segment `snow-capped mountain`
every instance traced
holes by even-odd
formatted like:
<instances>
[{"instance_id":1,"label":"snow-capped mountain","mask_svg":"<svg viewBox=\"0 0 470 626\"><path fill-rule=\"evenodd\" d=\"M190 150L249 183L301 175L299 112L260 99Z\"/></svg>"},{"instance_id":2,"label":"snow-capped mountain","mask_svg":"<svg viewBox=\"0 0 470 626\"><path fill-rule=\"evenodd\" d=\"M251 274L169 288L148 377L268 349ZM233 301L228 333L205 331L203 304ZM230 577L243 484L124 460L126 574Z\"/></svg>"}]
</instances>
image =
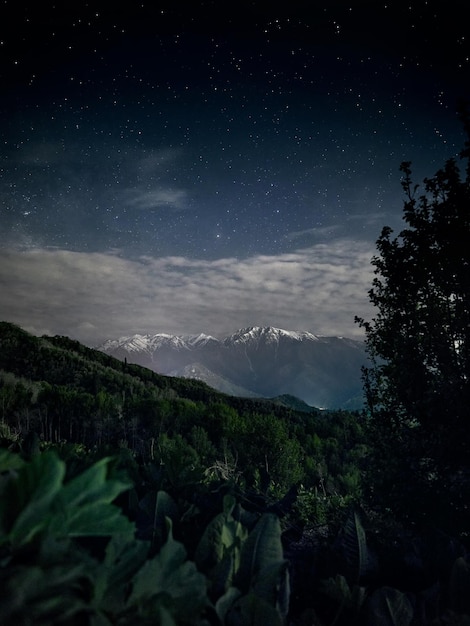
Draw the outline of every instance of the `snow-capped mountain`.
<instances>
[{"instance_id":1,"label":"snow-capped mountain","mask_svg":"<svg viewBox=\"0 0 470 626\"><path fill-rule=\"evenodd\" d=\"M294 395L313 406L331 408L359 408L362 404L361 366L367 363L365 344L360 341L339 337L318 336L306 331L293 331L270 327L248 327L237 331L222 340L206 334L177 336L165 334L135 335L105 342L99 349L118 358L147 367L162 374L200 379L218 390L234 395L272 397L284 394Z\"/></svg>"},{"instance_id":2,"label":"snow-capped mountain","mask_svg":"<svg viewBox=\"0 0 470 626\"><path fill-rule=\"evenodd\" d=\"M269 344L278 344L281 339L289 339L295 341L310 340L314 341L318 339L316 336L306 331L290 331L273 327L249 327L240 330L225 339L223 343L227 345L234 344L251 344L254 342Z\"/></svg>"}]
</instances>

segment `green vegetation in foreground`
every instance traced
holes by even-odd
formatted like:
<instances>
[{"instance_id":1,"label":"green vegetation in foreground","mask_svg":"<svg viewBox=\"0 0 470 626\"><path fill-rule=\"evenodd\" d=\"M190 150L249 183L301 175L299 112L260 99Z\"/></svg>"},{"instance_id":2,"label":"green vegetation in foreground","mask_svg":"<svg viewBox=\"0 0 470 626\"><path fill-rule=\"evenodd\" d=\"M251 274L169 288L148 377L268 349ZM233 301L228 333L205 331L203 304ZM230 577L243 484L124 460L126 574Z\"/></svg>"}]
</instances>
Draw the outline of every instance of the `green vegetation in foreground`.
<instances>
[{"instance_id":1,"label":"green vegetation in foreground","mask_svg":"<svg viewBox=\"0 0 470 626\"><path fill-rule=\"evenodd\" d=\"M466 611L467 568L464 545L440 533L419 536L402 526L390 513L380 514L368 505L363 478L363 464L369 453L366 415L344 412L297 412L273 402L226 397L197 382L163 377L136 366L129 366L64 338L36 338L10 324L0 324L2 422L0 532L1 623L5 626L23 624L130 624L340 624L416 623L416 602L426 590L426 612L441 603L435 614L463 615Z\"/></svg>"}]
</instances>

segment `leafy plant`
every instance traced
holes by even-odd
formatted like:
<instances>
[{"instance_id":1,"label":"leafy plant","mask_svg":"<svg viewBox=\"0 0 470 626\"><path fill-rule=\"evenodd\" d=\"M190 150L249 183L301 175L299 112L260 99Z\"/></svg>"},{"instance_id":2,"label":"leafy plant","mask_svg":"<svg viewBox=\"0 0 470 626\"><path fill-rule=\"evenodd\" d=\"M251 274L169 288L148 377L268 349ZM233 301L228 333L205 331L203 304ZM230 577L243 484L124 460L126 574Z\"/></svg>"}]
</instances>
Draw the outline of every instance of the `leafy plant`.
<instances>
[{"instance_id":1,"label":"leafy plant","mask_svg":"<svg viewBox=\"0 0 470 626\"><path fill-rule=\"evenodd\" d=\"M211 595L214 601L217 614L222 622L228 626L235 626L239 624L282 624L288 612L290 590L289 583L288 562L284 559L281 541L281 529L278 517L269 513L262 514L253 528L249 531L235 515L240 513L240 507L235 505L235 500L229 496L224 499L224 511L215 517L208 525L197 548L195 558L200 568L207 573L210 584Z\"/></svg>"},{"instance_id":2,"label":"leafy plant","mask_svg":"<svg viewBox=\"0 0 470 626\"><path fill-rule=\"evenodd\" d=\"M113 502L128 484L109 475L110 458L102 459L65 484L66 465L51 451L36 455L27 463L17 455L3 451L0 456L0 466L3 471L0 486L0 584L3 592L0 598L0 622L2 626L83 624L93 626L127 626L157 622L168 626L205 623L204 615L210 604L206 590L206 578L187 557L185 546L173 538L171 519L165 517L166 533L158 552L149 559L150 542L134 539L134 526ZM155 526L166 511L172 509L172 502L167 494L159 493L155 500Z\"/></svg>"},{"instance_id":3,"label":"leafy plant","mask_svg":"<svg viewBox=\"0 0 470 626\"><path fill-rule=\"evenodd\" d=\"M374 592L368 600L365 609L365 622L367 626L374 626L378 624L382 626L408 626L412 622L414 611L411 603L406 594L396 589L388 587L381 587Z\"/></svg>"},{"instance_id":4,"label":"leafy plant","mask_svg":"<svg viewBox=\"0 0 470 626\"><path fill-rule=\"evenodd\" d=\"M370 573L374 566L374 557L367 544L366 536L359 512L356 508L352 507L349 511L343 526L339 533L333 549L339 557L339 567L350 583L358 583L366 577Z\"/></svg>"},{"instance_id":5,"label":"leafy plant","mask_svg":"<svg viewBox=\"0 0 470 626\"><path fill-rule=\"evenodd\" d=\"M248 532L241 522L232 517L236 502L232 496L225 496L224 501L224 510L215 517L207 526L200 540L195 553L195 562L201 570L207 573L210 583L211 595L217 598L228 590L232 585L236 574L240 568L241 552L242 546L248 536Z\"/></svg>"},{"instance_id":6,"label":"leafy plant","mask_svg":"<svg viewBox=\"0 0 470 626\"><path fill-rule=\"evenodd\" d=\"M179 514L176 502L173 499L168 493L162 490L150 491L134 506L137 517L138 534L140 538L150 540L153 549L160 548L168 536L168 520L176 520Z\"/></svg>"},{"instance_id":7,"label":"leafy plant","mask_svg":"<svg viewBox=\"0 0 470 626\"><path fill-rule=\"evenodd\" d=\"M334 617L331 624L337 624L344 613L349 617L358 615L365 601L367 592L366 588L355 584L351 588L345 577L339 573L337 575L321 582L320 588L320 592L328 598L334 608Z\"/></svg>"},{"instance_id":8,"label":"leafy plant","mask_svg":"<svg viewBox=\"0 0 470 626\"><path fill-rule=\"evenodd\" d=\"M59 459L55 453L49 451L34 456L30 462L21 464L16 455L4 455L4 464L10 463L11 469L1 477L0 488L0 545L7 544L14 550L30 542L38 535L45 536L48 532L52 537L109 536L117 532L131 535L134 529L133 525L113 502L119 494L128 489L129 484L121 480L113 479L108 476L109 458L103 458L77 477L64 484L66 470L65 463Z\"/></svg>"}]
</instances>

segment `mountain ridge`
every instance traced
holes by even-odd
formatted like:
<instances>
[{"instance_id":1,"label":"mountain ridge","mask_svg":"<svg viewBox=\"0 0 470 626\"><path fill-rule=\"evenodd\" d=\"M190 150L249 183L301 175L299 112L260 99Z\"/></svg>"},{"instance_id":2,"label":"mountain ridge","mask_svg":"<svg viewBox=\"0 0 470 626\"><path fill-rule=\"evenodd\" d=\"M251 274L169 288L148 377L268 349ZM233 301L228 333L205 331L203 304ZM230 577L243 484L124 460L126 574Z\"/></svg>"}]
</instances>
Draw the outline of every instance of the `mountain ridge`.
<instances>
[{"instance_id":1,"label":"mountain ridge","mask_svg":"<svg viewBox=\"0 0 470 626\"><path fill-rule=\"evenodd\" d=\"M310 405L327 408L363 408L361 369L367 362L367 356L364 342L343 337L328 337L305 331L286 330L271 326L248 326L220 339L206 333L174 335L164 333L131 335L108 340L96 348L101 351L121 359L147 367L160 374L190 378L201 380L220 391L246 397L272 397L286 394L295 396Z\"/></svg>"}]
</instances>

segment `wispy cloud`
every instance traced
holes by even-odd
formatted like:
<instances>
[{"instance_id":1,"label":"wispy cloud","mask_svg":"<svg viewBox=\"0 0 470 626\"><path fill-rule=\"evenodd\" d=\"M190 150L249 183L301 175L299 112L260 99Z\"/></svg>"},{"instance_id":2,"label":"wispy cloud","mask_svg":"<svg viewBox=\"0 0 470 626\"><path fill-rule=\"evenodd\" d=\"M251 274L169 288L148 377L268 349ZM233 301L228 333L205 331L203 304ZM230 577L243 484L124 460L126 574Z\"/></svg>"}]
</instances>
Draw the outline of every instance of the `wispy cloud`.
<instances>
[{"instance_id":1,"label":"wispy cloud","mask_svg":"<svg viewBox=\"0 0 470 626\"><path fill-rule=\"evenodd\" d=\"M117 196L119 202L130 207L143 210L149 210L164 207L168 207L177 209L181 209L185 208L187 199L187 193L184 189L164 188L159 188L149 191L138 188L127 189L119 196Z\"/></svg>"},{"instance_id":2,"label":"wispy cloud","mask_svg":"<svg viewBox=\"0 0 470 626\"><path fill-rule=\"evenodd\" d=\"M329 237L342 228L342 225L330 225L322 227L314 227L297 231L292 231L287 234L285 238L291 241L308 238L312 239L316 239L320 238Z\"/></svg>"},{"instance_id":3,"label":"wispy cloud","mask_svg":"<svg viewBox=\"0 0 470 626\"><path fill-rule=\"evenodd\" d=\"M372 313L366 296L372 276L370 261L372 251L366 244L344 239L328 245L323 244L275 256L255 256L242 260L223 258L211 261L177 257L126 259L115 253L81 253L62 250L35 249L23 251L11 250L0 252L0 282L2 297L0 304L0 319L14 322L33 332L51 334L66 334L92 345L109 338L140 332L196 333L201 331L221 335L249 325L273 325L289 329L305 329L320 334L354 336L361 333L353 321L354 315L368 316Z\"/></svg>"}]
</instances>

